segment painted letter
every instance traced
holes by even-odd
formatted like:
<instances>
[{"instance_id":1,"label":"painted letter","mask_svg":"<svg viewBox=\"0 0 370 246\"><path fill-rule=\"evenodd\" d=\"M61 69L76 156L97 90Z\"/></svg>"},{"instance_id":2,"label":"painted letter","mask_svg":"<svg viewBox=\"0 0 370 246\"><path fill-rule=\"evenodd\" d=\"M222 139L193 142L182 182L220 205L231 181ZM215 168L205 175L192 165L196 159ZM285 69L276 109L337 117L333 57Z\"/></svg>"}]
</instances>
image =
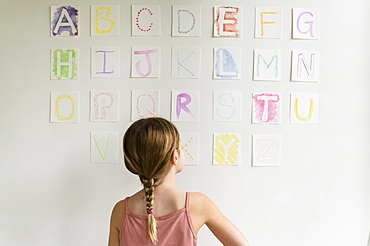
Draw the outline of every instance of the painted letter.
<instances>
[{"instance_id":1,"label":"painted letter","mask_svg":"<svg viewBox=\"0 0 370 246\"><path fill-rule=\"evenodd\" d=\"M314 37L313 31L313 27L314 21L307 21L303 23L308 24L308 26L309 26L307 31L302 31L302 29L300 27L300 20L302 16L307 14L311 16L311 17L315 16L310 12L304 12L302 13L298 16L296 26L297 24L297 29L301 34L305 34L310 33L310 36L313 37Z\"/></svg>"},{"instance_id":2,"label":"painted letter","mask_svg":"<svg viewBox=\"0 0 370 246\"><path fill-rule=\"evenodd\" d=\"M112 20L107 18L111 13L111 8L107 6L108 7L100 7L96 9L94 13L95 15L94 19L95 23L95 32L98 34L102 34L111 32L115 24L116 23ZM109 22L109 28L106 30L99 29L99 22L100 20L104 20ZM102 10L106 10L105 14L101 17L99 17L99 12Z\"/></svg>"},{"instance_id":3,"label":"painted letter","mask_svg":"<svg viewBox=\"0 0 370 246\"><path fill-rule=\"evenodd\" d=\"M190 95L185 93L180 93L182 94L177 95L176 112L177 119L179 119L181 113L181 109L183 109L183 110L194 118L196 118L187 106L191 101L191 99ZM182 98L186 99L184 100L186 101L182 102Z\"/></svg>"},{"instance_id":4,"label":"painted letter","mask_svg":"<svg viewBox=\"0 0 370 246\"><path fill-rule=\"evenodd\" d=\"M67 62L62 62L61 59L61 51L57 51L57 75L56 75L58 78L61 77L61 66L68 66L68 72L69 78L72 78L72 70L73 66L72 55L72 51L67 51L68 53L68 58L69 58Z\"/></svg>"},{"instance_id":5,"label":"painted letter","mask_svg":"<svg viewBox=\"0 0 370 246\"><path fill-rule=\"evenodd\" d=\"M216 52L216 62L215 66L216 74L216 78L234 78L238 77L239 70L238 72L237 67L237 65L231 53L226 49L219 48Z\"/></svg>"},{"instance_id":6,"label":"painted letter","mask_svg":"<svg viewBox=\"0 0 370 246\"><path fill-rule=\"evenodd\" d=\"M70 6L66 7L61 7L61 10L60 15L57 21L53 30L53 34L54 36L62 34L61 33L59 29L62 27L68 27L71 29L70 34L71 35L77 35L78 33L78 31L76 27L74 22L73 22L71 17L67 10L67 8L75 12L76 17L77 15L77 10ZM64 22L63 23L64 17L67 22ZM57 12L59 12L60 9L59 8ZM64 31L66 30L61 30Z\"/></svg>"},{"instance_id":7,"label":"painted letter","mask_svg":"<svg viewBox=\"0 0 370 246\"><path fill-rule=\"evenodd\" d=\"M142 73L140 67L141 61L136 62L135 67L137 73L142 77L146 77L152 73L152 63L150 58L150 54L157 52L157 49L152 49L152 50L134 51L134 54L137 55L145 55L147 63L148 70L146 74Z\"/></svg>"}]
</instances>

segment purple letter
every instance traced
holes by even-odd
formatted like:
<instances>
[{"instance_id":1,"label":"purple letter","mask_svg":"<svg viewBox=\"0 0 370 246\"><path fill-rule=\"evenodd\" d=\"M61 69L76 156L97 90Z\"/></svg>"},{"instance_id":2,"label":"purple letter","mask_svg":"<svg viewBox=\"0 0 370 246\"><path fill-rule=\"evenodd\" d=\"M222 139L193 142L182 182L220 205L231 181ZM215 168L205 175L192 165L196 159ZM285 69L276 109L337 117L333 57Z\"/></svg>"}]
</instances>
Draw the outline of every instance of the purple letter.
<instances>
[{"instance_id":1,"label":"purple letter","mask_svg":"<svg viewBox=\"0 0 370 246\"><path fill-rule=\"evenodd\" d=\"M111 74L115 72L114 70L113 70L109 72L106 71L106 53L108 52L112 53L115 51L109 51L97 50L96 53L101 52L104 54L103 70L103 72L96 72L96 74Z\"/></svg>"},{"instance_id":2,"label":"purple letter","mask_svg":"<svg viewBox=\"0 0 370 246\"><path fill-rule=\"evenodd\" d=\"M182 94L177 95L177 100L176 109L177 119L179 119L181 111L181 109L182 109L194 118L196 118L195 117L186 105L187 105L191 102L191 98L189 94L184 93L180 93ZM185 97L185 101L183 102L181 102L183 97L184 99Z\"/></svg>"},{"instance_id":3,"label":"purple letter","mask_svg":"<svg viewBox=\"0 0 370 246\"><path fill-rule=\"evenodd\" d=\"M312 18L313 16L314 15L310 12L304 12L300 14L297 19L297 27L298 31L302 34L308 34L306 33L310 32L310 36L313 37L314 37L313 32L313 22L315 21L307 21L303 23L308 24L310 25L310 26L308 30L306 31L301 31L300 27L299 26L300 21L301 17L305 14L309 14Z\"/></svg>"}]
</instances>

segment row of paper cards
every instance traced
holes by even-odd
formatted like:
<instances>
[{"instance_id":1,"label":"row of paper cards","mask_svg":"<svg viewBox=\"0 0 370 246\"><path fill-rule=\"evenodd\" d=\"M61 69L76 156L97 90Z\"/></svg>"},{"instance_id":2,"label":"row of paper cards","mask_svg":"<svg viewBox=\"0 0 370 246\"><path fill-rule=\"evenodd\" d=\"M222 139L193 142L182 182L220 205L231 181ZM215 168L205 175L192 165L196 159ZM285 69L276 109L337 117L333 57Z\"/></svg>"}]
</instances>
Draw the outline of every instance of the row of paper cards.
<instances>
[{"instance_id":1,"label":"row of paper cards","mask_svg":"<svg viewBox=\"0 0 370 246\"><path fill-rule=\"evenodd\" d=\"M280 166L281 162L281 135L275 134L270 135L260 134L253 135L252 148L252 166L262 166L271 167ZM233 133L215 133L213 136L213 165L239 166L241 163L241 134ZM118 163L118 157L119 149L118 141L118 132L110 131L93 131L90 133L91 161L93 163ZM185 165L199 165L199 133L181 133L181 141L180 146L185 156Z\"/></svg>"},{"instance_id":2,"label":"row of paper cards","mask_svg":"<svg viewBox=\"0 0 370 246\"><path fill-rule=\"evenodd\" d=\"M243 69L245 72L245 67L242 63L243 52L241 48L232 47L213 48L213 79L241 79ZM161 46L147 46L145 47L132 47L131 60L131 78L160 78L161 50ZM172 47L171 73L173 78L180 79L199 79L201 68L201 51L200 47ZM119 78L121 69L120 64L120 47L91 47L91 78ZM316 82L319 80L320 63L320 51L298 50L291 51L291 81ZM281 50L277 49L255 49L254 54L253 80L258 81L281 81L282 59ZM51 79L79 79L79 58L80 54L79 49L51 49Z\"/></svg>"},{"instance_id":3,"label":"row of paper cards","mask_svg":"<svg viewBox=\"0 0 370 246\"><path fill-rule=\"evenodd\" d=\"M120 36L121 24L127 22L128 18L124 18L120 19L120 5L91 5L90 16L90 32L91 36ZM209 20L209 27L213 29L213 37L242 37L243 29L243 8L239 6L213 6L213 20ZM131 5L131 36L161 36L161 5ZM199 37L201 34L201 6L197 5L172 5L172 13L163 13L172 16L172 36L180 36ZM273 38L277 39L281 38L283 27L283 9L276 7L255 7L254 23L255 38ZM80 10L79 6L51 6L51 36L80 36ZM292 39L319 39L320 13L319 9L305 8L292 8Z\"/></svg>"},{"instance_id":4,"label":"row of paper cards","mask_svg":"<svg viewBox=\"0 0 370 246\"><path fill-rule=\"evenodd\" d=\"M90 121L95 122L119 122L119 90L92 90L90 93ZM252 93L252 123L259 124L280 124L282 116L281 93L265 93ZM75 123L79 122L79 101L80 96L78 91L51 91L50 116L50 122ZM242 103L243 96L241 91L213 91L213 121L236 122L242 122ZM172 90L171 121L176 122L199 122L201 101L199 91L186 91ZM318 109L319 98L318 94L312 93L291 93L290 100L291 124L318 124ZM133 90L131 98L131 122L143 118L161 116L159 109L160 103L160 90L148 91Z\"/></svg>"}]
</instances>

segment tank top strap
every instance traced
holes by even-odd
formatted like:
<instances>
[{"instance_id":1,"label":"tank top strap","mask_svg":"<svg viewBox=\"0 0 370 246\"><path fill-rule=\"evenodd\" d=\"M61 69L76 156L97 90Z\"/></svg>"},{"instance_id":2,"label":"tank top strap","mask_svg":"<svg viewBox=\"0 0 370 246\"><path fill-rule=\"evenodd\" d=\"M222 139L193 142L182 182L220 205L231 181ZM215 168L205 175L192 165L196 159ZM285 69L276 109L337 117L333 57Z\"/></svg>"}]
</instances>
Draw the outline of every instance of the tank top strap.
<instances>
[{"instance_id":1,"label":"tank top strap","mask_svg":"<svg viewBox=\"0 0 370 246\"><path fill-rule=\"evenodd\" d=\"M128 210L128 203L129 197L127 197L124 199L125 209L125 216L127 214Z\"/></svg>"},{"instance_id":2,"label":"tank top strap","mask_svg":"<svg viewBox=\"0 0 370 246\"><path fill-rule=\"evenodd\" d=\"M190 192L186 192L186 196L185 207L187 209L189 209L189 204L190 196Z\"/></svg>"},{"instance_id":3,"label":"tank top strap","mask_svg":"<svg viewBox=\"0 0 370 246\"><path fill-rule=\"evenodd\" d=\"M190 211L190 192L186 192L186 198L185 207L185 211L187 219L188 224L192 233L194 239L196 240L197 238L197 234L195 232L191 218Z\"/></svg>"}]
</instances>

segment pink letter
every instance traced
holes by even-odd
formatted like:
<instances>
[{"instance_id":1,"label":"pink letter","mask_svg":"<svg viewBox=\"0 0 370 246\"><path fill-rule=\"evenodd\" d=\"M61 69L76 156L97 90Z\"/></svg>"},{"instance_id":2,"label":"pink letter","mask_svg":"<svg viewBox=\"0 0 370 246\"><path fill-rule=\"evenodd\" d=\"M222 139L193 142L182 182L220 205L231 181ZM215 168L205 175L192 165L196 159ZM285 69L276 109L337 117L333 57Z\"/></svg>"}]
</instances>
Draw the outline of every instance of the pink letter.
<instances>
[{"instance_id":1,"label":"pink letter","mask_svg":"<svg viewBox=\"0 0 370 246\"><path fill-rule=\"evenodd\" d=\"M150 54L153 53L157 52L157 49L152 49L152 50L134 51L135 56L136 55L140 55L142 54L146 56L147 63L148 69L147 73L146 74L142 73L140 69L140 65L141 61L136 62L135 67L136 70L140 77L146 77L151 74L152 70L152 63L150 58Z\"/></svg>"}]
</instances>

